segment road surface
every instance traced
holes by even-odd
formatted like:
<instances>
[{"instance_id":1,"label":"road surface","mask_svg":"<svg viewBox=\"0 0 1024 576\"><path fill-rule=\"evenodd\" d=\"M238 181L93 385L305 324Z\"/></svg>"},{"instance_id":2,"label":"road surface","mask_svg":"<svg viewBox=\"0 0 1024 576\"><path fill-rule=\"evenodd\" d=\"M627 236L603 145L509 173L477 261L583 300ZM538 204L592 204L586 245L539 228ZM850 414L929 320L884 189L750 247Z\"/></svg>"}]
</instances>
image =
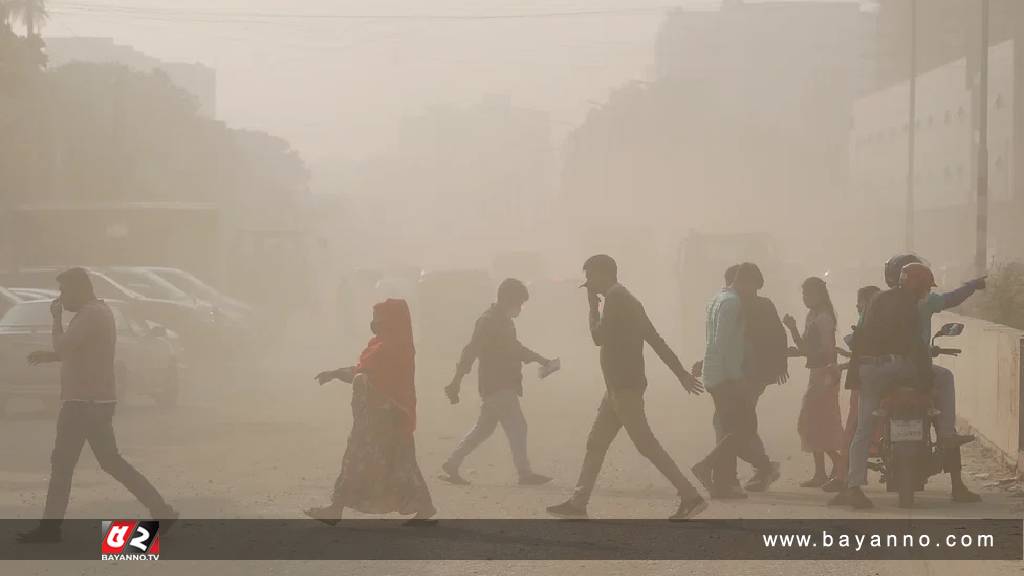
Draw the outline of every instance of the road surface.
<instances>
[{"instance_id":1,"label":"road surface","mask_svg":"<svg viewBox=\"0 0 1024 576\"><path fill-rule=\"evenodd\" d=\"M178 409L166 413L139 398L122 401L116 423L121 451L189 518L297 518L304 507L326 503L339 465L351 419L347 385L336 382L320 388L310 378L318 369L340 364L324 351L307 352L305 362L261 370L262 377L235 384L216 382L191 383ZM602 394L595 349L580 349L575 355L563 355L564 370L541 383L528 371L524 407L529 421L531 459L536 470L556 477L549 486L519 488L501 430L466 462L464 471L472 486L451 486L435 479L440 464L475 419L477 402L474 376L467 378L461 405L450 407L440 391L451 374L433 367L419 370L420 425L416 435L419 460L442 518L544 518L544 508L569 496L581 463L586 436ZM565 561L503 562L159 562L143 567L155 574L445 574L553 574L585 572L593 575L640 574L931 574L1024 574L1020 562L913 562L587 562ZM1022 517L1022 500L974 479L972 483L986 498L982 504L965 506L950 503L945 477L932 481L913 512L895 508L895 498L874 484L868 490L878 507L864 513L825 507L829 495L797 485L812 474L811 458L800 451L795 425L807 372L794 364L791 382L768 390L759 409L762 434L771 456L782 463L782 479L769 491L744 501L712 504L705 516L719 518ZM54 415L25 404L0 424L0 517L35 518L42 510L54 432ZM590 507L592 518L664 518L675 509L675 493L622 434L612 446ZM688 396L652 355L647 405L654 431L685 471L711 447L711 398ZM87 518L136 517L144 513L139 504L100 469L87 449L76 471L69 516ZM11 562L2 568L6 574L129 574L142 569L137 563L96 563ZM968 458L966 474L988 474L992 480L1002 472L977 450Z\"/></svg>"}]
</instances>

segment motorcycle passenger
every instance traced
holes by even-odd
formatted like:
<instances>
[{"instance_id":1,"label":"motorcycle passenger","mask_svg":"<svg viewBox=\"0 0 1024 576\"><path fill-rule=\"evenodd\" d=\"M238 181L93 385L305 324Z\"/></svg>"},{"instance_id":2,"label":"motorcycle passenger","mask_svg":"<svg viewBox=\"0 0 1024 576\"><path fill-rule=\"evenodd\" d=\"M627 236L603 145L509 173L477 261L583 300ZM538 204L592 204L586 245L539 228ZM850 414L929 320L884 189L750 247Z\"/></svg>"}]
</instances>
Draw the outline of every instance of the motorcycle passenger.
<instances>
[{"instance_id":1,"label":"motorcycle passenger","mask_svg":"<svg viewBox=\"0 0 1024 576\"><path fill-rule=\"evenodd\" d=\"M974 439L972 435L958 435L955 428L956 410L955 380L952 372L944 367L932 364L934 377L933 392L937 408L940 412L936 420L936 430L943 453L943 468L951 475L952 487L952 501L962 503L971 503L980 501L981 497L967 488L962 479L960 446ZM926 346L930 346L932 333L932 318L934 314L959 306L977 291L985 289L985 276L964 283L961 287L946 293L930 292L918 304L921 337ZM885 265L885 279L890 288L898 283L901 269L907 264L923 262L920 258L912 254L892 257Z\"/></svg>"},{"instance_id":2,"label":"motorcycle passenger","mask_svg":"<svg viewBox=\"0 0 1024 576\"><path fill-rule=\"evenodd\" d=\"M865 315L863 324L857 332L853 344L850 375L846 386L859 389L858 423L849 452L847 488L830 501L830 505L850 505L858 509L870 508L874 505L860 489L867 483L867 460L874 429L873 419L882 397L892 385L902 382L913 382L922 389L930 389L933 379L929 347L921 340L918 303L924 299L934 285L934 277L930 269L922 263L910 263L903 268L898 286L878 294L872 301Z\"/></svg>"}]
</instances>

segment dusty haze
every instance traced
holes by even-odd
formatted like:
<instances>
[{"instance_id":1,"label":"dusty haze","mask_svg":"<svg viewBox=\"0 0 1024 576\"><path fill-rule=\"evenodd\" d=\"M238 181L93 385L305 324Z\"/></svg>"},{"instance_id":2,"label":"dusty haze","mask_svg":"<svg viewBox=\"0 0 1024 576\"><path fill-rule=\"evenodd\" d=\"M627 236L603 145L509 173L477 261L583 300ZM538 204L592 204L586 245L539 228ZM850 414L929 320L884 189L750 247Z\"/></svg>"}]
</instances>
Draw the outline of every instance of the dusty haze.
<instances>
[{"instance_id":1,"label":"dusty haze","mask_svg":"<svg viewBox=\"0 0 1024 576\"><path fill-rule=\"evenodd\" d=\"M22 20L0 21L1 39L24 42L17 74L0 82L0 288L19 288L18 299L37 303L54 297L56 270L80 264L117 281L110 300L129 299L158 314L139 323L170 327L171 354L182 363L173 403L131 377L115 421L121 449L188 518L293 518L329 497L352 424L349 384L317 385L314 374L354 364L369 337L372 304L401 297L411 306L416 344L417 456L441 518L537 518L571 492L604 386L588 323L582 264L591 254L608 253L618 260L619 274L687 368L704 356L706 307L721 288L726 267L746 260L758 263L767 278L763 293L803 324L802 282L811 275L827 280L842 337L857 320L855 291L866 284L883 285L882 264L894 254L914 249L930 262L943 289L975 276L978 99L975 1L920 0L912 246L907 243L908 0L674 0L49 0L42 35L50 66L41 66ZM523 279L531 295L516 323L520 341L563 364L562 371L542 381L528 365L523 400L533 464L555 481L543 486L519 487L499 431L463 467L472 487L438 481L439 467L477 417L476 371L465 378L461 404L452 407L442 392L475 324L506 277ZM986 254L994 266L1024 258L1020 184L1024 58L1024 1L992 0L989 158L992 208ZM760 406L760 429L772 458L783 462L782 479L765 497L713 505L712 518L838 518L850 512L825 507L826 495L797 487L813 468L795 429L809 372L793 359L788 385L769 388ZM55 396L25 394L7 402L0 437L13 438L0 451L0 517L35 518L43 508L57 405ZM711 398L688 396L654 354L647 354L651 427L684 472L714 445ZM596 517L663 517L676 502L669 485L621 434L609 454L590 511ZM603 574L807 572L943 573L960 565L920 562L903 564L607 563L574 566ZM139 515L139 505L86 454L77 468L69 517ZM568 563L346 563L360 573L556 573ZM1020 517L1020 506L992 489L977 509L952 506L944 478L924 493L914 517ZM342 565L283 563L220 565L216 573L333 573ZM195 292L127 272L151 266L189 271L215 290ZM25 562L18 573L79 573L70 564ZM993 474L991 458L979 450L968 455L968 473ZM969 566L980 576L1013 570L1007 562ZM80 573L129 573L129 567L94 564ZM0 341L0 358L24 372L21 347L7 356ZM881 491L879 517L902 515ZM188 322L218 320L209 334Z\"/></svg>"}]
</instances>

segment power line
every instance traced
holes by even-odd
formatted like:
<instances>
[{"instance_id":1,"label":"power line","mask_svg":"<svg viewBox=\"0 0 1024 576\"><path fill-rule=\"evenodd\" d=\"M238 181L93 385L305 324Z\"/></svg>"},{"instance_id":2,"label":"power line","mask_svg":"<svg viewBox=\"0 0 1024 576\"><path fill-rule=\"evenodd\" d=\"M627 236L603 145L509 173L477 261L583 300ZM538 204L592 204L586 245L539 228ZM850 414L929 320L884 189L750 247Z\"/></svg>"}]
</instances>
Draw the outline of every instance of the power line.
<instances>
[{"instance_id":1,"label":"power line","mask_svg":"<svg viewBox=\"0 0 1024 576\"><path fill-rule=\"evenodd\" d=\"M344 20L416 22L433 21L437 22L526 20L635 15L657 15L683 7L676 4L616 9L482 14L451 14L429 13L407 14L349 14L333 12L239 12L184 10L174 8L140 7L110 4L99 5L68 1L51 3L52 7L68 9L50 10L56 14L100 14L133 18L172 21L188 21L210 23L232 23L255 24L286 20Z\"/></svg>"}]
</instances>

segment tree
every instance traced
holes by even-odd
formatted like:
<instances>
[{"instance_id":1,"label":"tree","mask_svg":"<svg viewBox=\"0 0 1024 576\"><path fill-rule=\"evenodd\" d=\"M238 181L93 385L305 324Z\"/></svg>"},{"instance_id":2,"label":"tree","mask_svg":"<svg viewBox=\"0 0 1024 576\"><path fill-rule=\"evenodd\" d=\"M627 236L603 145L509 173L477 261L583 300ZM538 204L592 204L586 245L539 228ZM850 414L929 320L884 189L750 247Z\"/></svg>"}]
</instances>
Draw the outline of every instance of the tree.
<instances>
[{"instance_id":1,"label":"tree","mask_svg":"<svg viewBox=\"0 0 1024 576\"><path fill-rule=\"evenodd\" d=\"M12 18L19 20L25 26L28 37L38 36L40 29L48 17L48 15L45 5L45 0L7 0L5 4L7 5L7 10Z\"/></svg>"}]
</instances>

